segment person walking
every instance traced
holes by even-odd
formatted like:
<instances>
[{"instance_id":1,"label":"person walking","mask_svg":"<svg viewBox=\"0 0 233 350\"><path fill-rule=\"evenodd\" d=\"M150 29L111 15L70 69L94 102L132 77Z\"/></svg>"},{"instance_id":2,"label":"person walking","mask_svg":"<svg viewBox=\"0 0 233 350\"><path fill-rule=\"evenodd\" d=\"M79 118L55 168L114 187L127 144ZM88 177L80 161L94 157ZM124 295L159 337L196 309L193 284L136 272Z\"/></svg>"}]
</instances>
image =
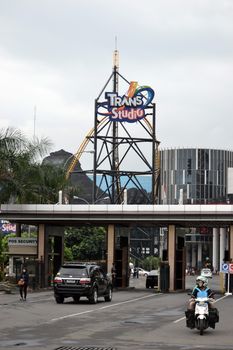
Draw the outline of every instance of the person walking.
<instances>
[{"instance_id":1,"label":"person walking","mask_svg":"<svg viewBox=\"0 0 233 350\"><path fill-rule=\"evenodd\" d=\"M111 274L112 278L112 282L113 288L116 288L116 270L115 263L112 263Z\"/></svg>"},{"instance_id":2,"label":"person walking","mask_svg":"<svg viewBox=\"0 0 233 350\"><path fill-rule=\"evenodd\" d=\"M18 282L20 295L21 299L22 300L26 301L27 296L27 292L29 281L29 275L26 268L23 268L23 269Z\"/></svg>"}]
</instances>

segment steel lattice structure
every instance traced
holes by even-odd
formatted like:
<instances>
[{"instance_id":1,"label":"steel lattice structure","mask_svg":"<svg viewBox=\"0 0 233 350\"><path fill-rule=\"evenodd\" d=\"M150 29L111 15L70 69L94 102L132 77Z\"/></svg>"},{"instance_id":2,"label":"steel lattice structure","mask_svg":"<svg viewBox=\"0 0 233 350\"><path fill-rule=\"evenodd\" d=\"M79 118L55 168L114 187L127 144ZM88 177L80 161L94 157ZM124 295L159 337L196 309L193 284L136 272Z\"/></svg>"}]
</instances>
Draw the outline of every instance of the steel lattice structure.
<instances>
[{"instance_id":1,"label":"steel lattice structure","mask_svg":"<svg viewBox=\"0 0 233 350\"><path fill-rule=\"evenodd\" d=\"M88 143L93 144L93 169L84 171L87 175L93 178L93 203L101 202L101 198L108 197L111 204L119 204L123 203L125 199L124 195L129 188L136 189L137 203L155 204L157 199L158 184L159 178L159 154L158 149L159 143L156 139L155 119L156 113L156 108L155 103L150 102L144 109L145 117L132 123L125 121L121 122L112 120L109 116L108 103L106 98L106 94L111 92L114 96L118 96L120 82L127 89L131 88L131 83L118 72L118 52L114 51L115 56L113 69L112 73L95 101L94 127L88 134L74 157L74 159L68 170L68 174L72 172L83 151ZM139 92L141 100L147 100L143 89ZM147 190L144 189L145 178L147 182ZM129 197L129 203L135 203ZM112 82L112 88L108 87ZM127 99L130 94L128 90L128 94Z\"/></svg>"}]
</instances>

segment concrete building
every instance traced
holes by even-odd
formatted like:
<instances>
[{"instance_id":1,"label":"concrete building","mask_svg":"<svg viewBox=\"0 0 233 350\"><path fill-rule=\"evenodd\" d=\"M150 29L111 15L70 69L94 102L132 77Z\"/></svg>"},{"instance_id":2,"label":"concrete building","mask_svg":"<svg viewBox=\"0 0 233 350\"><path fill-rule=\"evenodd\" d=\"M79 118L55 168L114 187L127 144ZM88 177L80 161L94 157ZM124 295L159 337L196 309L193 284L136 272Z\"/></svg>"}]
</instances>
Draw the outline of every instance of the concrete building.
<instances>
[{"instance_id":1,"label":"concrete building","mask_svg":"<svg viewBox=\"0 0 233 350\"><path fill-rule=\"evenodd\" d=\"M232 203L233 183L233 151L213 149L195 148L175 148L173 149L165 149L160 151L161 170L160 175L161 182L160 191L160 204L225 204ZM208 261L211 261L214 270L220 270L222 262L228 259L228 250L229 242L228 235L229 227L223 227L219 229L199 226L192 229L185 230L186 246L186 259L187 267L193 267L199 269Z\"/></svg>"}]
</instances>

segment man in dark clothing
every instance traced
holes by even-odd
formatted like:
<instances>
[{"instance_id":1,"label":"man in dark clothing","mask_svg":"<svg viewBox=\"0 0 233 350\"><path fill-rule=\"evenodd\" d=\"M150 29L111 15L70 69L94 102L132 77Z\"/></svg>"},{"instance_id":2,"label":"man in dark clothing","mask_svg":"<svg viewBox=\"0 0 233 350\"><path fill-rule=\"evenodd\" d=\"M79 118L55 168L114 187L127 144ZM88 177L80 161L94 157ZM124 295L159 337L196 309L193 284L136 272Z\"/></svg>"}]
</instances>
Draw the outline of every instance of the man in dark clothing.
<instances>
[{"instance_id":1,"label":"man in dark clothing","mask_svg":"<svg viewBox=\"0 0 233 350\"><path fill-rule=\"evenodd\" d=\"M21 299L22 300L26 301L27 294L27 290L29 282L29 275L26 268L23 268L22 272L20 276L19 280L23 281L23 283L19 285L19 288Z\"/></svg>"},{"instance_id":2,"label":"man in dark clothing","mask_svg":"<svg viewBox=\"0 0 233 350\"><path fill-rule=\"evenodd\" d=\"M115 263L112 263L111 274L112 278L112 282L113 288L116 288L116 270Z\"/></svg>"}]
</instances>

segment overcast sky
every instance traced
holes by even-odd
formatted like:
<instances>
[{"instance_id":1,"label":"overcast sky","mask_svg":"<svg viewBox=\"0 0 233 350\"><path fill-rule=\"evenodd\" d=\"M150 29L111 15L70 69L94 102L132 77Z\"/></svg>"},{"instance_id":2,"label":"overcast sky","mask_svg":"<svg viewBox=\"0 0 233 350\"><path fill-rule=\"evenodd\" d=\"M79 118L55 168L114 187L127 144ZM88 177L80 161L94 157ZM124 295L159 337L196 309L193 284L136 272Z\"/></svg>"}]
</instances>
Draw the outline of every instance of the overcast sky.
<instances>
[{"instance_id":1,"label":"overcast sky","mask_svg":"<svg viewBox=\"0 0 233 350\"><path fill-rule=\"evenodd\" d=\"M161 142L161 148L180 147L201 147L227 149L233 149L233 13L233 0L117 0L0 0L0 128L15 127L20 129L29 137L33 137L35 119L35 132L38 137L48 137L53 143L52 151L63 149L75 153L87 133L94 126L94 101L105 84L112 71L112 55L115 48L115 36L117 36L117 47L120 53L120 73L130 81L138 81L140 85L149 85L154 89L157 112L157 137Z\"/></svg>"}]
</instances>

